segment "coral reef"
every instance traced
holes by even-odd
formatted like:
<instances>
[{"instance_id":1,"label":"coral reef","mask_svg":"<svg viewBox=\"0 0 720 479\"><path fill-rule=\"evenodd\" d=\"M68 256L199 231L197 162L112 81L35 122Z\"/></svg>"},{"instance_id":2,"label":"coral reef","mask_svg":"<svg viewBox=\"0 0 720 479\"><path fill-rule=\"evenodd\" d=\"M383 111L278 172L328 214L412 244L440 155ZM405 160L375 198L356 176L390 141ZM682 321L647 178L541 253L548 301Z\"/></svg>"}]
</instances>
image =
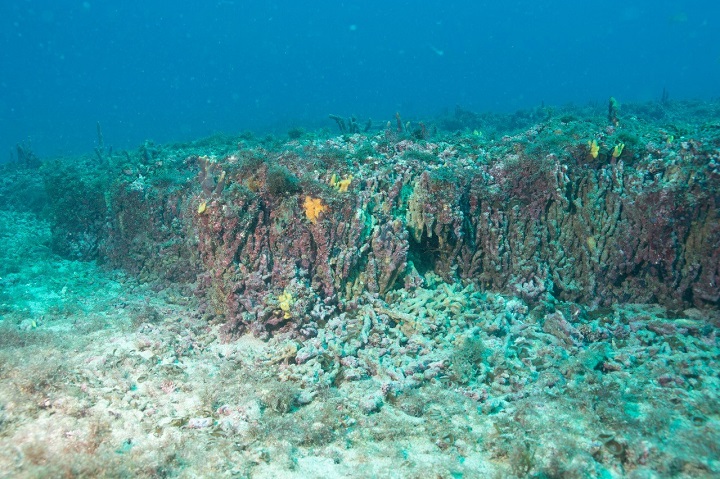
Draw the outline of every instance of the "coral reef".
<instances>
[{"instance_id":1,"label":"coral reef","mask_svg":"<svg viewBox=\"0 0 720 479\"><path fill-rule=\"evenodd\" d=\"M295 138L286 143L254 143L246 139L232 146L155 148L150 164L140 150L137 163L105 167L105 175L83 177L73 166L52 168L44 173L47 194L54 212L53 243L60 254L82 258L97 257L148 279L158 277L189 284L197 276L198 294L207 299L207 310L225 318L228 334L238 334L249 327L258 334L280 329L295 330L313 320L308 313L315 307L351 308L368 293L384 296L396 288L418 286L424 273L433 271L449 283L460 281L496 291L516 294L528 301L571 301L597 308L621 302L657 302L671 308L717 307L720 300L720 180L717 129L687 127L671 136L666 129L621 115L616 102L610 102L613 124L600 117L581 120L571 114L553 115L525 130L493 140L474 133L417 140L397 116L398 130L330 138ZM297 313L288 318L275 318L275 300L291 283L297 291Z\"/></svg>"},{"instance_id":2,"label":"coral reef","mask_svg":"<svg viewBox=\"0 0 720 479\"><path fill-rule=\"evenodd\" d=\"M318 300L329 305L351 303L367 292L384 295L396 287L414 283L418 271L433 270L447 281L469 281L490 289L515 293L532 302L551 298L599 307L619 302L659 302L671 307L716 307L720 298L718 260L720 235L717 196L720 179L713 164L719 152L708 137L671 143L657 138L655 130L647 134L647 143L626 144L613 129L610 134L594 132L592 164L581 140L557 145L555 122L551 121L500 141L473 145L439 140L429 143L404 139L392 145L379 136L359 136L304 144L300 155L291 144L276 153L266 153L303 180L297 199L271 194L258 178L229 173L229 183L239 185L235 193L222 195L195 222L206 272L215 271L212 288L223 292L224 314L235 315L251 312L254 321L268 312L259 296L249 308L228 300L228 296L244 296L249 280L255 295L296 281L316 293ZM321 185L338 183L336 174L313 169L313 158L322 157L327 149L343 149L348 155L361 146L372 146L372 154L360 159L346 158L345 169L355 178L353 191L330 191ZM418 160L407 152L423 153L430 159ZM245 286L227 281L233 274Z\"/></svg>"},{"instance_id":3,"label":"coral reef","mask_svg":"<svg viewBox=\"0 0 720 479\"><path fill-rule=\"evenodd\" d=\"M285 139L217 136L186 145L143 145L135 152L114 155L103 147L96 157L7 165L0 186L0 346L0 472L2 477L354 477L709 477L718 475L720 323L720 104L611 105L609 109L522 112L502 118L459 110L438 122L458 128L449 132L395 115L383 129L334 137L302 133Z\"/></svg>"}]
</instances>

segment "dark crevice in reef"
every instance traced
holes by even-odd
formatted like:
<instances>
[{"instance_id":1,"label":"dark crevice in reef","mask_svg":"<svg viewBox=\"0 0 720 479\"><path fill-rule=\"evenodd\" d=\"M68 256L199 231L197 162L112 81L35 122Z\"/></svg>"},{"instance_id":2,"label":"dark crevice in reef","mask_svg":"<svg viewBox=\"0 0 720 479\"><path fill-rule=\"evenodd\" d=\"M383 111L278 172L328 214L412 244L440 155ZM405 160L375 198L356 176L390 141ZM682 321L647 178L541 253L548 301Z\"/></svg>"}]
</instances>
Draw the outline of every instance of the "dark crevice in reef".
<instances>
[{"instance_id":1,"label":"dark crevice in reef","mask_svg":"<svg viewBox=\"0 0 720 479\"><path fill-rule=\"evenodd\" d=\"M415 239L413 235L409 235L409 243L408 260L412 262L418 272L421 276L435 269L435 265L439 248L439 240L437 236L433 235L429 237L426 235L422 235L419 241Z\"/></svg>"}]
</instances>

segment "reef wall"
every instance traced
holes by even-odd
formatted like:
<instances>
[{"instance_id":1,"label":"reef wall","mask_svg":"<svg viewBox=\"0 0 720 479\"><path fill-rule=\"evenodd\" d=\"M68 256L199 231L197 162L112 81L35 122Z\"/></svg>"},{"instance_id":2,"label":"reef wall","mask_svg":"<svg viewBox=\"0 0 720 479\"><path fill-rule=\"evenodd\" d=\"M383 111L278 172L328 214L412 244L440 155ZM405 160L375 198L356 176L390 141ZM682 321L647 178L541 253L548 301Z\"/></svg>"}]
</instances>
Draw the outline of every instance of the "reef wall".
<instances>
[{"instance_id":1,"label":"reef wall","mask_svg":"<svg viewBox=\"0 0 720 479\"><path fill-rule=\"evenodd\" d=\"M511 291L533 302L552 297L593 307L618 302L660 302L672 307L717 305L720 297L720 224L718 216L718 174L710 168L711 159L691 143L681 146L676 161L670 162L647 151L629 167L621 156L595 168L584 163L587 153L582 146L563 159L554 154L532 155L511 138L501 148L513 153L488 151L465 156L448 144L402 142L394 145L395 152L379 151L354 165L350 184L345 192L331 187L333 170L315 170L312 183L300 193L273 195L266 192L267 162L247 177L233 171L233 160L219 159L233 184L253 183L255 191L243 188L213 196L198 194L192 217L204 270L201 280L216 302L240 324L302 318L312 305L315 295L327 304L351 301L366 292L383 295L395 287L411 288L422 281L421 275L430 269L448 281L473 281L488 289ZM284 152L272 160L300 174L306 161ZM276 297L285 292L295 299L295 310L286 315L268 295ZM306 197L321 200L322 212L312 220L304 209ZM310 155L322 156L323 148L335 148L331 141ZM418 159L409 151L433 156Z\"/></svg>"},{"instance_id":2,"label":"reef wall","mask_svg":"<svg viewBox=\"0 0 720 479\"><path fill-rule=\"evenodd\" d=\"M473 282L484 288L514 293L530 303L556 300L577 302L592 308L619 302L658 302L672 308L719 306L720 300L720 162L718 129L711 127L676 138L660 128L640 125L620 127L565 118L549 120L517 134L489 139L471 133L424 139L391 127L375 134L323 138L308 136L281 143L243 141L223 148L173 147L158 150L152 159L116 167L104 188L105 220L98 228L98 201L92 201L92 224L99 258L137 274L193 284L212 315L221 317L230 336L250 329L259 335L278 330L300 331L310 318L321 318L335 308L352 308L366 293L384 296L396 288L411 289L423 283L423 275L431 270L448 282ZM60 242L73 243L74 239L57 231ZM77 250L66 245L58 251Z\"/></svg>"}]
</instances>

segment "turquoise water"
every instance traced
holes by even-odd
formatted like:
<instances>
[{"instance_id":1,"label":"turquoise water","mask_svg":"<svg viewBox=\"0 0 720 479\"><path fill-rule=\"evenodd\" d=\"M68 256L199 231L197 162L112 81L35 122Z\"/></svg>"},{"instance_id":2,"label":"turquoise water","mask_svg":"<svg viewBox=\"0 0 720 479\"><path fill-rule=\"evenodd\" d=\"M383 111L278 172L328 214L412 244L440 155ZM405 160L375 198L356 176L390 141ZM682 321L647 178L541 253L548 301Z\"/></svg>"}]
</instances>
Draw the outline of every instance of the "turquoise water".
<instances>
[{"instance_id":1,"label":"turquoise water","mask_svg":"<svg viewBox=\"0 0 720 479\"><path fill-rule=\"evenodd\" d=\"M159 1L120 3L87 0L60 4L48 0L6 1L0 5L0 65L4 77L0 88L0 145L5 151L29 139L40 154L86 153L96 146L96 122L104 127L106 145L119 149L133 148L149 138L157 142L187 141L218 132L235 133L246 130L283 132L293 126L328 126L327 114L381 119L400 111L404 116L428 118L458 105L472 111L508 112L541 105L604 103L611 95L628 102L659 100L665 88L672 99L716 98L720 67L719 5L711 1L608 1L585 4L565 0L546 5L530 1L494 2L367 2L363 3L322 1L308 5L287 1L250 4L239 1L216 1L197 4Z\"/></svg>"}]
</instances>

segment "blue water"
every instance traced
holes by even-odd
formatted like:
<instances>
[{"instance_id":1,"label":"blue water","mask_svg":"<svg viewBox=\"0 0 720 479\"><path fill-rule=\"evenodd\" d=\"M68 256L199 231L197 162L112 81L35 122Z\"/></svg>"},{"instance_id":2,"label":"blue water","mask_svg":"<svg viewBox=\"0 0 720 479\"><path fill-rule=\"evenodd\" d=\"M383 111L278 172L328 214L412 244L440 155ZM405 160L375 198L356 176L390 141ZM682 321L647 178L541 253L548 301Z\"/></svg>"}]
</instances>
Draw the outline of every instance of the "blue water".
<instances>
[{"instance_id":1,"label":"blue water","mask_svg":"<svg viewBox=\"0 0 720 479\"><path fill-rule=\"evenodd\" d=\"M216 132L281 131L295 125L335 127L326 117L330 113L386 121L398 110L407 118L430 117L456 104L473 111L507 111L544 104L605 102L611 94L623 102L659 99L666 88L672 99L717 97L720 83L720 2L714 1L492 1L275 1L253 2L229 0L199 2L159 0L131 1L2 0L0 7L0 142L0 162L8 159L15 144L28 141L39 155L89 153L97 142L96 123L101 123L106 146L133 148L146 139L162 142L190 140Z\"/></svg>"}]
</instances>

